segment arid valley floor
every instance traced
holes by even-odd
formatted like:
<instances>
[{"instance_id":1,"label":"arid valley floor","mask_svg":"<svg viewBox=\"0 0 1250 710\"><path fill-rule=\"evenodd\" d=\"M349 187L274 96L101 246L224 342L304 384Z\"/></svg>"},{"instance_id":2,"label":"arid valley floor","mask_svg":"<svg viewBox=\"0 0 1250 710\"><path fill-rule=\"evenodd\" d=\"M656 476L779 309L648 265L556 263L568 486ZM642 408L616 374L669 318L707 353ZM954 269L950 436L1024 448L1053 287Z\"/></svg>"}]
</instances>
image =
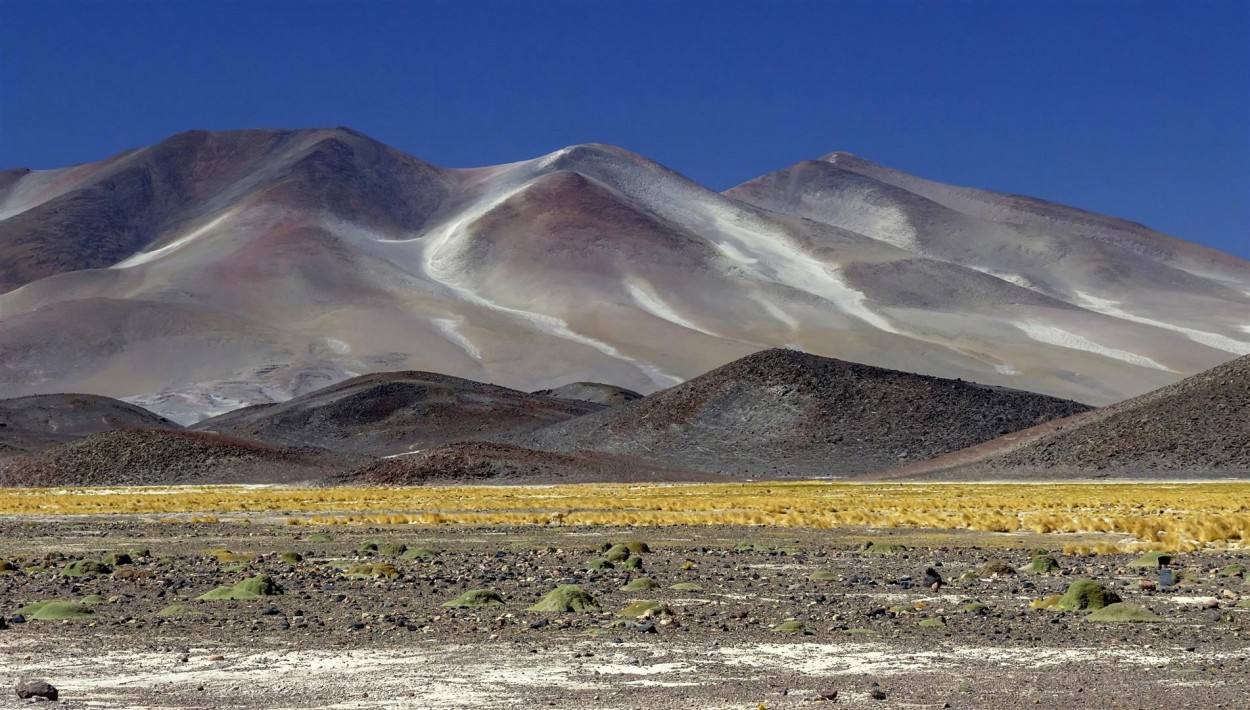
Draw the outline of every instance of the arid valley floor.
<instances>
[{"instance_id":1,"label":"arid valley floor","mask_svg":"<svg viewBox=\"0 0 1250 710\"><path fill-rule=\"evenodd\" d=\"M305 708L436 707L682 708L897 707L1242 707L1250 672L1250 592L1245 583L1248 485L1232 482L1204 484L1066 484L1038 486L790 484L794 490L762 484L729 486L541 487L499 489L492 510L479 510L483 489L357 489L364 509L348 514L347 489L193 489L10 491L0 497L0 555L12 569L0 575L0 677L42 677L58 687L64 708L221 707ZM735 510L705 510L700 524L619 526L611 516L628 514L631 490L681 516L714 500L787 499L798 490L833 514L847 506L878 515L871 527L775 515L774 525L721 525ZM1039 608L1082 578L1097 581L1128 604L1153 611L1152 623L1099 623L1086 612ZM434 525L395 511L401 506L482 515L547 515L549 524L469 523L450 517ZM596 607L580 611L530 611L551 590L571 583L590 595ZM266 576L283 593L251 599L197 600L216 588ZM1144 550L1174 549L1175 587L1148 589L1160 574ZM945 496L948 519L907 524L909 501L939 514L934 495ZM443 605L474 589L493 589L502 603L456 608ZM74 601L42 620L38 601ZM1167 544L1141 541L1143 525ZM578 511L604 523L576 525ZM1196 516L1219 527L1185 527ZM1053 531L1060 519L1084 531ZM866 502L889 493L890 505ZM927 568L943 579L934 590ZM8 692L2 703L24 704Z\"/></svg>"}]
</instances>

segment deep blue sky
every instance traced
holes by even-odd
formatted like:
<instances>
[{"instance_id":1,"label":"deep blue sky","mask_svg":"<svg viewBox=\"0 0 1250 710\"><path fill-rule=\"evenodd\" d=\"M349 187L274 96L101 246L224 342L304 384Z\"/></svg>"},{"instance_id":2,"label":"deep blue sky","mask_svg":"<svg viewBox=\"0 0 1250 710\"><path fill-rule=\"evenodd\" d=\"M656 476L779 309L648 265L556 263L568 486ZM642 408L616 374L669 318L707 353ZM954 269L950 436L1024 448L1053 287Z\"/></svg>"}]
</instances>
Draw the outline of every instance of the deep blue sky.
<instances>
[{"instance_id":1,"label":"deep blue sky","mask_svg":"<svg viewBox=\"0 0 1250 710\"><path fill-rule=\"evenodd\" d=\"M1242 1L908 2L471 2L77 2L0 0L0 167L44 168L94 160L192 128L349 126L438 165L472 166L524 159L578 142L607 141L644 154L717 189L838 149L938 180L1033 195L1137 221L1250 258L1250 3Z\"/></svg>"}]
</instances>

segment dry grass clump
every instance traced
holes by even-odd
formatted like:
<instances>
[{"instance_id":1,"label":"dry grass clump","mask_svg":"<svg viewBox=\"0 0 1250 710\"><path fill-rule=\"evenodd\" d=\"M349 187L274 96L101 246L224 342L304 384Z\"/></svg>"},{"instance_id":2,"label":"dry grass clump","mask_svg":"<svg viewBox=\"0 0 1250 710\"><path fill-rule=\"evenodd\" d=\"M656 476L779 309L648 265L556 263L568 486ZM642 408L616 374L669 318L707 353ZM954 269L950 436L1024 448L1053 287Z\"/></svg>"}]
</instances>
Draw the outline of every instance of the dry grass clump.
<instances>
[{"instance_id":1,"label":"dry grass clump","mask_svg":"<svg viewBox=\"0 0 1250 710\"><path fill-rule=\"evenodd\" d=\"M612 525L612 526L767 525L818 529L864 527L874 529L910 528L1011 532L1113 534L1119 541L1074 542L1063 551L1069 555L1151 550L1181 552L1205 548L1242 548L1250 545L1250 483L856 484L836 482L568 485L538 488L422 486L412 488L246 488L241 486L143 488L145 489L8 489L0 491L0 515L98 515L119 512L154 516L191 516L191 521L217 523L217 515L264 513L285 515L290 525ZM169 517L170 522L185 524L187 517Z\"/></svg>"}]
</instances>

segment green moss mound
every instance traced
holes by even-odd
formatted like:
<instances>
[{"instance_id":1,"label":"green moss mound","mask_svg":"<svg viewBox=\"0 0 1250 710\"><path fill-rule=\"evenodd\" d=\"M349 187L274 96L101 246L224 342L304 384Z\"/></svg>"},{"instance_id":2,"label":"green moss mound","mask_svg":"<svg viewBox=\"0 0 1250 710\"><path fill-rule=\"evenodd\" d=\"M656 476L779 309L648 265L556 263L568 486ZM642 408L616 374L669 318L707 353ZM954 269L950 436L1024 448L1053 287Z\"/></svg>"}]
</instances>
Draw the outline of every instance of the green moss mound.
<instances>
[{"instance_id":1,"label":"green moss mound","mask_svg":"<svg viewBox=\"0 0 1250 710\"><path fill-rule=\"evenodd\" d=\"M144 548L137 548L130 550L128 554L133 559L147 558L151 556L150 548L142 547Z\"/></svg>"},{"instance_id":2,"label":"green moss mound","mask_svg":"<svg viewBox=\"0 0 1250 710\"><path fill-rule=\"evenodd\" d=\"M662 602L651 600L640 600L633 602L618 612L616 616L623 617L635 618L652 611L657 611L663 608Z\"/></svg>"},{"instance_id":3,"label":"green moss mound","mask_svg":"<svg viewBox=\"0 0 1250 710\"><path fill-rule=\"evenodd\" d=\"M1030 573L1037 574L1048 574L1060 572L1061 568L1057 559L1048 553L1038 553L1033 556L1028 564L1027 569Z\"/></svg>"},{"instance_id":4,"label":"green moss mound","mask_svg":"<svg viewBox=\"0 0 1250 710\"><path fill-rule=\"evenodd\" d=\"M945 617L937 616L923 619L918 622L918 626L922 628L931 628L946 627Z\"/></svg>"},{"instance_id":5,"label":"green moss mound","mask_svg":"<svg viewBox=\"0 0 1250 710\"><path fill-rule=\"evenodd\" d=\"M367 563L357 564L350 567L344 572L347 576L358 578L379 578L394 579L400 577L400 572L393 564L381 562L375 563Z\"/></svg>"},{"instance_id":6,"label":"green moss mound","mask_svg":"<svg viewBox=\"0 0 1250 710\"><path fill-rule=\"evenodd\" d=\"M226 566L223 571L228 574L240 574L252 571L252 566L247 563L235 563Z\"/></svg>"},{"instance_id":7,"label":"green moss mound","mask_svg":"<svg viewBox=\"0 0 1250 710\"><path fill-rule=\"evenodd\" d=\"M733 549L736 551L741 551L748 552L752 551L757 552L767 552L771 550L768 546L760 544L744 541L736 544Z\"/></svg>"},{"instance_id":8,"label":"green moss mound","mask_svg":"<svg viewBox=\"0 0 1250 710\"><path fill-rule=\"evenodd\" d=\"M861 551L863 554L876 555L897 555L907 552L908 548L900 544L876 542L868 542L862 546Z\"/></svg>"},{"instance_id":9,"label":"green moss mound","mask_svg":"<svg viewBox=\"0 0 1250 710\"><path fill-rule=\"evenodd\" d=\"M626 559L621 565L622 569L626 569L639 570L643 569L643 558L639 556L635 555Z\"/></svg>"},{"instance_id":10,"label":"green moss mound","mask_svg":"<svg viewBox=\"0 0 1250 710\"><path fill-rule=\"evenodd\" d=\"M674 591L685 592L700 592L704 590L699 584L688 582L684 583L679 583L671 586L670 589Z\"/></svg>"},{"instance_id":11,"label":"green moss mound","mask_svg":"<svg viewBox=\"0 0 1250 710\"><path fill-rule=\"evenodd\" d=\"M585 570L607 570L614 569L615 565L609 560L602 558L597 558L588 562L585 566Z\"/></svg>"},{"instance_id":12,"label":"green moss mound","mask_svg":"<svg viewBox=\"0 0 1250 710\"><path fill-rule=\"evenodd\" d=\"M441 553L432 549L421 547L407 550L400 555L401 559L406 560L416 560L428 562L433 560Z\"/></svg>"},{"instance_id":13,"label":"green moss mound","mask_svg":"<svg viewBox=\"0 0 1250 710\"><path fill-rule=\"evenodd\" d=\"M107 600L102 595L94 594L85 597L78 601L84 604L91 605L104 604Z\"/></svg>"},{"instance_id":14,"label":"green moss mound","mask_svg":"<svg viewBox=\"0 0 1250 710\"><path fill-rule=\"evenodd\" d=\"M284 552L279 555L279 559L282 561L292 565L297 564L303 561L303 557L299 552L287 551L289 552Z\"/></svg>"},{"instance_id":15,"label":"green moss mound","mask_svg":"<svg viewBox=\"0 0 1250 710\"><path fill-rule=\"evenodd\" d=\"M1029 606L1030 609L1053 609L1063 596L1057 594L1030 601Z\"/></svg>"},{"instance_id":16,"label":"green moss mound","mask_svg":"<svg viewBox=\"0 0 1250 710\"><path fill-rule=\"evenodd\" d=\"M225 586L217 588L198 597L199 600L209 601L228 600L253 600L283 594L284 590L268 576L260 575L243 580L231 586Z\"/></svg>"},{"instance_id":17,"label":"green moss mound","mask_svg":"<svg viewBox=\"0 0 1250 710\"><path fill-rule=\"evenodd\" d=\"M800 634L807 631L807 626L804 622L796 620L787 620L773 627L772 631L776 633L787 634Z\"/></svg>"},{"instance_id":18,"label":"green moss mound","mask_svg":"<svg viewBox=\"0 0 1250 710\"><path fill-rule=\"evenodd\" d=\"M1222 577L1245 576L1247 572L1247 566L1242 564L1231 564L1221 568L1218 572L1218 576Z\"/></svg>"},{"instance_id":19,"label":"green moss mound","mask_svg":"<svg viewBox=\"0 0 1250 710\"><path fill-rule=\"evenodd\" d=\"M327 533L315 533L306 538L308 542L319 543L332 542L334 538Z\"/></svg>"},{"instance_id":20,"label":"green moss mound","mask_svg":"<svg viewBox=\"0 0 1250 710\"><path fill-rule=\"evenodd\" d=\"M358 556L372 556L378 554L381 543L377 541L365 541L358 546L356 552Z\"/></svg>"},{"instance_id":21,"label":"green moss mound","mask_svg":"<svg viewBox=\"0 0 1250 710\"><path fill-rule=\"evenodd\" d=\"M1016 569L1006 562L999 560L992 560L983 565L980 569L980 575L984 577L1003 576L1016 575Z\"/></svg>"},{"instance_id":22,"label":"green moss mound","mask_svg":"<svg viewBox=\"0 0 1250 710\"><path fill-rule=\"evenodd\" d=\"M173 619L176 618L196 618L206 616L205 612L186 604L172 604L158 611L156 615L161 618Z\"/></svg>"},{"instance_id":23,"label":"green moss mound","mask_svg":"<svg viewBox=\"0 0 1250 710\"><path fill-rule=\"evenodd\" d=\"M379 555L391 557L398 557L405 553L408 549L407 545L403 543L389 542L379 545L377 551Z\"/></svg>"},{"instance_id":24,"label":"green moss mound","mask_svg":"<svg viewBox=\"0 0 1250 710\"><path fill-rule=\"evenodd\" d=\"M624 543L625 547L633 554L647 554L653 552L646 542L638 540L631 540Z\"/></svg>"},{"instance_id":25,"label":"green moss mound","mask_svg":"<svg viewBox=\"0 0 1250 710\"><path fill-rule=\"evenodd\" d=\"M75 561L67 564L62 573L65 577L73 577L77 578L94 576L108 574L112 573L112 567L100 561L83 559Z\"/></svg>"},{"instance_id":26,"label":"green moss mound","mask_svg":"<svg viewBox=\"0 0 1250 710\"><path fill-rule=\"evenodd\" d=\"M0 559L0 572L14 572L18 570L18 568L15 564L8 560Z\"/></svg>"},{"instance_id":27,"label":"green moss mound","mask_svg":"<svg viewBox=\"0 0 1250 710\"><path fill-rule=\"evenodd\" d=\"M838 575L833 572L825 570L818 570L809 575L808 579L811 581L833 581L838 579Z\"/></svg>"},{"instance_id":28,"label":"green moss mound","mask_svg":"<svg viewBox=\"0 0 1250 710\"><path fill-rule=\"evenodd\" d=\"M1122 601L1120 597L1100 583L1092 580L1079 580L1070 585L1053 607L1065 611L1088 611L1100 609Z\"/></svg>"},{"instance_id":29,"label":"green moss mound","mask_svg":"<svg viewBox=\"0 0 1250 710\"><path fill-rule=\"evenodd\" d=\"M641 577L631 581L627 584L621 587L621 591L632 592L649 591L657 588L660 586L654 579L647 577Z\"/></svg>"},{"instance_id":30,"label":"green moss mound","mask_svg":"<svg viewBox=\"0 0 1250 710\"><path fill-rule=\"evenodd\" d=\"M64 601L49 601L41 604L30 616L35 620L42 621L87 620L95 619L97 615L91 607L80 602Z\"/></svg>"},{"instance_id":31,"label":"green moss mound","mask_svg":"<svg viewBox=\"0 0 1250 710\"><path fill-rule=\"evenodd\" d=\"M988 613L989 607L983 603L977 602L971 602L961 606L961 611L966 614L981 615Z\"/></svg>"},{"instance_id":32,"label":"green moss mound","mask_svg":"<svg viewBox=\"0 0 1250 710\"><path fill-rule=\"evenodd\" d=\"M598 609L598 605L592 596L578 585L560 585L550 592L529 610L539 612L583 612Z\"/></svg>"},{"instance_id":33,"label":"green moss mound","mask_svg":"<svg viewBox=\"0 0 1250 710\"><path fill-rule=\"evenodd\" d=\"M1153 551L1144 554L1136 559L1129 563L1129 566L1143 568L1157 568L1160 564L1161 559L1166 559L1170 562L1175 559L1173 554L1159 551Z\"/></svg>"},{"instance_id":34,"label":"green moss mound","mask_svg":"<svg viewBox=\"0 0 1250 710\"><path fill-rule=\"evenodd\" d=\"M1142 606L1120 602L1116 602L1096 610L1086 617L1088 621L1101 622L1149 623L1162 622L1162 618Z\"/></svg>"},{"instance_id":35,"label":"green moss mound","mask_svg":"<svg viewBox=\"0 0 1250 710\"><path fill-rule=\"evenodd\" d=\"M504 601L498 592L492 589L474 589L466 592L454 599L444 603L443 607L464 608L471 608L496 605L502 605Z\"/></svg>"},{"instance_id":36,"label":"green moss mound","mask_svg":"<svg viewBox=\"0 0 1250 710\"><path fill-rule=\"evenodd\" d=\"M604 558L612 562L622 562L631 556L631 552L627 546L623 544L617 544L612 546L604 552Z\"/></svg>"},{"instance_id":37,"label":"green moss mound","mask_svg":"<svg viewBox=\"0 0 1250 710\"><path fill-rule=\"evenodd\" d=\"M114 552L106 555L102 558L102 562L106 565L113 566L113 567L133 564L133 559L130 554L123 552Z\"/></svg>"},{"instance_id":38,"label":"green moss mound","mask_svg":"<svg viewBox=\"0 0 1250 710\"><path fill-rule=\"evenodd\" d=\"M206 550L206 554L216 558L219 563L228 563L249 562L254 559L254 555L249 553L233 552L227 549L222 549Z\"/></svg>"}]
</instances>

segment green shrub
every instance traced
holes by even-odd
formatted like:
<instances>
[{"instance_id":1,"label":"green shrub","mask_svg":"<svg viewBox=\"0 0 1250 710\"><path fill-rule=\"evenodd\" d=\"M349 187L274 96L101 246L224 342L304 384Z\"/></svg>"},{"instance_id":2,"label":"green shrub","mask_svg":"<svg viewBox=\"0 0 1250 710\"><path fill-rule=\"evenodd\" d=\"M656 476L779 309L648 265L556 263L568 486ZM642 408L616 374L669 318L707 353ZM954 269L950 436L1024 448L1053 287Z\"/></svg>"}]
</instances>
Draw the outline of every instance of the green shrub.
<instances>
[{"instance_id":1,"label":"green shrub","mask_svg":"<svg viewBox=\"0 0 1250 710\"><path fill-rule=\"evenodd\" d=\"M610 547L604 554L604 558L612 562L621 562L630 557L631 553L627 546L623 544L617 544Z\"/></svg>"},{"instance_id":2,"label":"green shrub","mask_svg":"<svg viewBox=\"0 0 1250 710\"><path fill-rule=\"evenodd\" d=\"M990 611L988 606L979 602L971 602L965 604L961 607L961 611L966 614L983 615Z\"/></svg>"},{"instance_id":3,"label":"green shrub","mask_svg":"<svg viewBox=\"0 0 1250 710\"><path fill-rule=\"evenodd\" d=\"M1006 562L999 560L992 560L983 565L980 570L981 577L1005 576L1016 575L1016 569Z\"/></svg>"},{"instance_id":4,"label":"green shrub","mask_svg":"<svg viewBox=\"0 0 1250 710\"><path fill-rule=\"evenodd\" d=\"M933 628L946 626L945 618L941 616L932 617L923 619L918 622L918 626L922 628Z\"/></svg>"},{"instance_id":5,"label":"green shrub","mask_svg":"<svg viewBox=\"0 0 1250 710\"><path fill-rule=\"evenodd\" d=\"M371 556L376 555L379 551L380 542L376 541L365 541L360 544L357 549L356 552L358 556Z\"/></svg>"},{"instance_id":6,"label":"green shrub","mask_svg":"<svg viewBox=\"0 0 1250 710\"><path fill-rule=\"evenodd\" d=\"M327 533L322 532L310 535L307 539L308 542L319 543L332 542L334 538Z\"/></svg>"},{"instance_id":7,"label":"green shrub","mask_svg":"<svg viewBox=\"0 0 1250 710\"><path fill-rule=\"evenodd\" d=\"M1121 602L1115 602L1094 611L1086 618L1090 621L1099 622L1127 622L1150 623L1162 621L1162 618L1145 608L1140 606Z\"/></svg>"},{"instance_id":8,"label":"green shrub","mask_svg":"<svg viewBox=\"0 0 1250 710\"><path fill-rule=\"evenodd\" d=\"M809 575L808 579L811 581L833 581L838 579L838 575L833 572L825 570L818 570Z\"/></svg>"},{"instance_id":9,"label":"green shrub","mask_svg":"<svg viewBox=\"0 0 1250 710\"><path fill-rule=\"evenodd\" d=\"M88 620L96 618L96 614L90 606L78 602L53 600L42 603L31 613L31 618L41 621Z\"/></svg>"},{"instance_id":10,"label":"green shrub","mask_svg":"<svg viewBox=\"0 0 1250 710\"><path fill-rule=\"evenodd\" d=\"M282 588L268 576L260 575L243 580L231 586L219 587L198 597L199 600L209 601L222 600L250 600L283 594Z\"/></svg>"},{"instance_id":11,"label":"green shrub","mask_svg":"<svg viewBox=\"0 0 1250 710\"><path fill-rule=\"evenodd\" d=\"M1059 563L1056 558L1047 553L1038 553L1032 557L1027 568L1029 572L1036 574L1048 574L1060 572L1061 568Z\"/></svg>"},{"instance_id":12,"label":"green shrub","mask_svg":"<svg viewBox=\"0 0 1250 710\"><path fill-rule=\"evenodd\" d=\"M468 608L496 605L501 605L505 602L497 591L490 589L477 589L465 592L453 600L443 603L443 607Z\"/></svg>"},{"instance_id":13,"label":"green shrub","mask_svg":"<svg viewBox=\"0 0 1250 710\"><path fill-rule=\"evenodd\" d=\"M530 607L530 611L545 612L578 612L591 611L599 607L591 595L577 585L560 585L550 592L534 606Z\"/></svg>"},{"instance_id":14,"label":"green shrub","mask_svg":"<svg viewBox=\"0 0 1250 710\"><path fill-rule=\"evenodd\" d=\"M1152 551L1142 555L1135 560L1129 563L1129 566L1145 568L1158 568L1161 558L1165 558L1171 561L1175 557L1170 553L1156 551Z\"/></svg>"},{"instance_id":15,"label":"green shrub","mask_svg":"<svg viewBox=\"0 0 1250 710\"><path fill-rule=\"evenodd\" d=\"M361 578L379 578L394 579L400 576L400 572L393 564L381 562L375 563L363 563L354 565L349 568L343 573L350 577Z\"/></svg>"},{"instance_id":16,"label":"green shrub","mask_svg":"<svg viewBox=\"0 0 1250 710\"><path fill-rule=\"evenodd\" d=\"M605 570L614 569L615 565L609 560L601 558L597 558L588 562L585 566L585 570Z\"/></svg>"},{"instance_id":17,"label":"green shrub","mask_svg":"<svg viewBox=\"0 0 1250 710\"><path fill-rule=\"evenodd\" d=\"M112 572L112 568L108 565L100 561L83 559L75 561L68 564L63 571L63 575L67 577L90 577L98 575L108 574Z\"/></svg>"},{"instance_id":18,"label":"green shrub","mask_svg":"<svg viewBox=\"0 0 1250 710\"><path fill-rule=\"evenodd\" d=\"M865 554L876 555L897 555L907 552L907 548L900 544L876 542L869 542L862 545L861 552Z\"/></svg>"},{"instance_id":19,"label":"green shrub","mask_svg":"<svg viewBox=\"0 0 1250 710\"><path fill-rule=\"evenodd\" d=\"M133 560L130 554L123 552L116 552L105 555L102 559L103 563L114 567L133 564Z\"/></svg>"},{"instance_id":20,"label":"green shrub","mask_svg":"<svg viewBox=\"0 0 1250 710\"><path fill-rule=\"evenodd\" d=\"M643 569L643 558L639 556L635 555L626 559L622 564L622 569L626 569L639 570Z\"/></svg>"},{"instance_id":21,"label":"green shrub","mask_svg":"<svg viewBox=\"0 0 1250 710\"><path fill-rule=\"evenodd\" d=\"M617 616L635 618L645 614L648 612L663 609L663 605L660 601L640 600L632 603L617 613Z\"/></svg>"},{"instance_id":22,"label":"green shrub","mask_svg":"<svg viewBox=\"0 0 1250 710\"><path fill-rule=\"evenodd\" d=\"M807 631L807 626L804 622L796 620L787 620L773 627L771 631L784 634L799 634Z\"/></svg>"},{"instance_id":23,"label":"green shrub","mask_svg":"<svg viewBox=\"0 0 1250 710\"><path fill-rule=\"evenodd\" d=\"M645 554L653 552L646 542L638 540L632 540L623 544L632 554Z\"/></svg>"},{"instance_id":24,"label":"green shrub","mask_svg":"<svg viewBox=\"0 0 1250 710\"><path fill-rule=\"evenodd\" d=\"M1055 604L1054 608L1066 611L1086 611L1100 609L1111 604L1117 603L1122 601L1119 596L1098 582L1090 580L1078 580L1070 585L1066 591Z\"/></svg>"},{"instance_id":25,"label":"green shrub","mask_svg":"<svg viewBox=\"0 0 1250 710\"><path fill-rule=\"evenodd\" d=\"M186 604L172 604L157 612L157 616L163 618L194 618L206 616L205 612Z\"/></svg>"},{"instance_id":26,"label":"green shrub","mask_svg":"<svg viewBox=\"0 0 1250 710\"><path fill-rule=\"evenodd\" d=\"M405 543L388 542L378 546L377 551L381 556L398 557L405 553L408 549Z\"/></svg>"},{"instance_id":27,"label":"green shrub","mask_svg":"<svg viewBox=\"0 0 1250 710\"><path fill-rule=\"evenodd\" d=\"M134 559L147 558L151 556L150 549L145 547L141 548L136 548L129 551L130 557Z\"/></svg>"},{"instance_id":28,"label":"green shrub","mask_svg":"<svg viewBox=\"0 0 1250 710\"><path fill-rule=\"evenodd\" d=\"M304 558L300 553L292 551L288 551L280 554L279 559L289 564L293 565L302 562Z\"/></svg>"},{"instance_id":29,"label":"green shrub","mask_svg":"<svg viewBox=\"0 0 1250 710\"><path fill-rule=\"evenodd\" d=\"M1247 572L1247 566L1242 564L1230 564L1219 570L1218 575L1220 577L1245 576Z\"/></svg>"},{"instance_id":30,"label":"green shrub","mask_svg":"<svg viewBox=\"0 0 1250 710\"><path fill-rule=\"evenodd\" d=\"M658 588L659 584L653 579L646 577L641 577L633 580L621 588L621 591L632 592L647 591Z\"/></svg>"},{"instance_id":31,"label":"green shrub","mask_svg":"<svg viewBox=\"0 0 1250 710\"><path fill-rule=\"evenodd\" d=\"M704 590L699 584L688 582L683 583L679 583L671 586L670 589L674 591L685 592L700 592Z\"/></svg>"}]
</instances>

